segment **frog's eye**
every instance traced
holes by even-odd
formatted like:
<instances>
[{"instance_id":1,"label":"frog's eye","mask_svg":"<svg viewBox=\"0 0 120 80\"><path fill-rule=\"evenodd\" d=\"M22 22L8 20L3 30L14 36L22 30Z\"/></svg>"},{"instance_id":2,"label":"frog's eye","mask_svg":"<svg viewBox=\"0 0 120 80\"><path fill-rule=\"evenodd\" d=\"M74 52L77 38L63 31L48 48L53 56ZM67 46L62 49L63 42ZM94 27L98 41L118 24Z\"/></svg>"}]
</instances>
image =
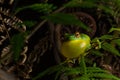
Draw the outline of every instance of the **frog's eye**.
<instances>
[{"instance_id":1,"label":"frog's eye","mask_svg":"<svg viewBox=\"0 0 120 80\"><path fill-rule=\"evenodd\" d=\"M75 37L78 38L80 37L80 33L79 32L75 32Z\"/></svg>"}]
</instances>

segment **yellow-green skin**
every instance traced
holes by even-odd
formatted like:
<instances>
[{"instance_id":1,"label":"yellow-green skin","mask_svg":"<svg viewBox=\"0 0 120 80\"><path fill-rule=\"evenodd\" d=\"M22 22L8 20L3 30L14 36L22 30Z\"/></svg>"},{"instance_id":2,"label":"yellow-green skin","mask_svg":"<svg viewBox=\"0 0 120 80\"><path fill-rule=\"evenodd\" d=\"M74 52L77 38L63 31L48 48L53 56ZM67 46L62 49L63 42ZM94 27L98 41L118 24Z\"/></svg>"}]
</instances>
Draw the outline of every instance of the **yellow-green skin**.
<instances>
[{"instance_id":1,"label":"yellow-green skin","mask_svg":"<svg viewBox=\"0 0 120 80\"><path fill-rule=\"evenodd\" d=\"M61 46L61 53L64 57L69 58L76 58L80 56L80 55L84 55L85 51L87 51L90 47L91 46L90 43L90 37L85 34L80 34L80 36L81 37L77 38L74 36L70 36L70 40L63 42Z\"/></svg>"}]
</instances>

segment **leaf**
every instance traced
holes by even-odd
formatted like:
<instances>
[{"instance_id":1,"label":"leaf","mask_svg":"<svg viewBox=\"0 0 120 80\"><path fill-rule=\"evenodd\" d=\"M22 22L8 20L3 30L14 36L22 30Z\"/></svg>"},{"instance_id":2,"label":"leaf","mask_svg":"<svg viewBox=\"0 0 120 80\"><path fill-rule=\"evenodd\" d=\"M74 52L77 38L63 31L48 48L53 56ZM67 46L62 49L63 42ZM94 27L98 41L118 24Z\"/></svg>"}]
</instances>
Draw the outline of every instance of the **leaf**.
<instances>
[{"instance_id":1,"label":"leaf","mask_svg":"<svg viewBox=\"0 0 120 80\"><path fill-rule=\"evenodd\" d=\"M58 80L59 77L61 73L62 73L63 76L64 74L64 73L59 70L56 74L54 80Z\"/></svg>"},{"instance_id":2,"label":"leaf","mask_svg":"<svg viewBox=\"0 0 120 80\"><path fill-rule=\"evenodd\" d=\"M48 16L43 17L47 19L48 19L48 20L53 22L54 23L68 25L75 25L80 27L84 29L87 29L88 31L89 27L88 27L78 19L73 15L72 14L60 13L54 13L56 14L52 14Z\"/></svg>"},{"instance_id":3,"label":"leaf","mask_svg":"<svg viewBox=\"0 0 120 80\"><path fill-rule=\"evenodd\" d=\"M58 79L60 75L61 74L65 76L77 75L83 73L82 71L83 70L79 68L81 67L76 67L72 68L74 67L70 67L66 66L68 67L64 67L56 73L55 80L59 80Z\"/></svg>"},{"instance_id":4,"label":"leaf","mask_svg":"<svg viewBox=\"0 0 120 80\"><path fill-rule=\"evenodd\" d=\"M119 52L113 45L106 42L102 44L102 48L106 51L107 51L115 55L120 56L120 53Z\"/></svg>"},{"instance_id":5,"label":"leaf","mask_svg":"<svg viewBox=\"0 0 120 80\"><path fill-rule=\"evenodd\" d=\"M24 23L27 27L31 27L35 25L37 22L35 21L24 21Z\"/></svg>"},{"instance_id":6,"label":"leaf","mask_svg":"<svg viewBox=\"0 0 120 80\"><path fill-rule=\"evenodd\" d=\"M71 67L66 67L65 69L64 67L65 75L71 75L82 74L83 73L82 68L78 67L70 68Z\"/></svg>"},{"instance_id":7,"label":"leaf","mask_svg":"<svg viewBox=\"0 0 120 80\"><path fill-rule=\"evenodd\" d=\"M104 73L109 72L98 67L87 67L87 71L88 75L90 73Z\"/></svg>"},{"instance_id":8,"label":"leaf","mask_svg":"<svg viewBox=\"0 0 120 80\"><path fill-rule=\"evenodd\" d=\"M73 79L74 80L91 80L93 77L95 80L99 79L101 80L104 79L108 79L115 80L119 80L119 78L113 75L108 73L109 72L98 67L87 67L87 74L83 75L80 76Z\"/></svg>"},{"instance_id":9,"label":"leaf","mask_svg":"<svg viewBox=\"0 0 120 80\"><path fill-rule=\"evenodd\" d=\"M103 55L100 51L96 50L92 50L89 52L93 55L99 56L103 56Z\"/></svg>"},{"instance_id":10,"label":"leaf","mask_svg":"<svg viewBox=\"0 0 120 80\"><path fill-rule=\"evenodd\" d=\"M114 31L120 31L120 28L112 28L109 30L109 34L110 33Z\"/></svg>"},{"instance_id":11,"label":"leaf","mask_svg":"<svg viewBox=\"0 0 120 80\"><path fill-rule=\"evenodd\" d=\"M111 6L103 5L98 5L98 8L102 10L105 10L103 11L112 15L114 14L114 10L111 8L109 7Z\"/></svg>"},{"instance_id":12,"label":"leaf","mask_svg":"<svg viewBox=\"0 0 120 80\"><path fill-rule=\"evenodd\" d=\"M80 77L78 77L72 80L91 80L91 78L95 78L95 80L99 79L100 80L106 79L113 80L120 80L120 78L117 77L111 74L107 73L91 73L84 75Z\"/></svg>"},{"instance_id":13,"label":"leaf","mask_svg":"<svg viewBox=\"0 0 120 80\"><path fill-rule=\"evenodd\" d=\"M102 40L112 39L115 37L112 35L104 35L98 38Z\"/></svg>"},{"instance_id":14,"label":"leaf","mask_svg":"<svg viewBox=\"0 0 120 80\"><path fill-rule=\"evenodd\" d=\"M39 12L49 13L53 11L51 10L54 10L56 7L53 6L53 4L43 3L45 4L41 3L39 4L34 4L27 6L21 7L23 8L18 8L15 13L16 14L21 11L27 9L31 9L36 11Z\"/></svg>"},{"instance_id":15,"label":"leaf","mask_svg":"<svg viewBox=\"0 0 120 80\"><path fill-rule=\"evenodd\" d=\"M64 62L58 65L53 66L49 68L44 71L37 74L37 76L33 77L32 80L36 80L42 78L43 76L52 74L56 72L61 71L64 69L63 66Z\"/></svg>"},{"instance_id":16,"label":"leaf","mask_svg":"<svg viewBox=\"0 0 120 80\"><path fill-rule=\"evenodd\" d=\"M113 42L119 46L120 46L120 39L116 39L111 42Z\"/></svg>"},{"instance_id":17,"label":"leaf","mask_svg":"<svg viewBox=\"0 0 120 80\"><path fill-rule=\"evenodd\" d=\"M101 48L101 44L102 42L98 39L100 38L95 37L97 38L95 38L91 41L92 45L92 47L96 49L100 49Z\"/></svg>"},{"instance_id":18,"label":"leaf","mask_svg":"<svg viewBox=\"0 0 120 80\"><path fill-rule=\"evenodd\" d=\"M20 53L22 50L24 46L24 35L21 33L15 35L11 38L11 42L10 40L12 46L11 50L13 51L13 56L15 61L19 61L18 60L20 56Z\"/></svg>"},{"instance_id":19,"label":"leaf","mask_svg":"<svg viewBox=\"0 0 120 80\"><path fill-rule=\"evenodd\" d=\"M83 76L72 79L73 80L90 80L88 76L84 75Z\"/></svg>"},{"instance_id":20,"label":"leaf","mask_svg":"<svg viewBox=\"0 0 120 80\"><path fill-rule=\"evenodd\" d=\"M63 6L68 7L76 7L87 8L91 8L96 7L96 3L95 5L96 0L91 0L93 1L89 0L84 0L86 1L78 0L72 0Z\"/></svg>"},{"instance_id":21,"label":"leaf","mask_svg":"<svg viewBox=\"0 0 120 80\"><path fill-rule=\"evenodd\" d=\"M107 73L95 73L91 74L91 73L87 75L87 76L98 79L107 79L116 80L120 80L120 78L117 77L111 74Z\"/></svg>"}]
</instances>

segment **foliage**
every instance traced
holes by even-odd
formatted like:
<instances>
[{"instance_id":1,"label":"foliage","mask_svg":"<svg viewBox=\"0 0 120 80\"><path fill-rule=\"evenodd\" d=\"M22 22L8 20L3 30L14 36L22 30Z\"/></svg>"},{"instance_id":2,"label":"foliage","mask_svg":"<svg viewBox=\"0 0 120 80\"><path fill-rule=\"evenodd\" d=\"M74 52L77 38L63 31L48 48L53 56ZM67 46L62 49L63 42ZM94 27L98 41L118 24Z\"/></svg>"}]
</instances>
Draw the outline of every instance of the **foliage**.
<instances>
[{"instance_id":1,"label":"foliage","mask_svg":"<svg viewBox=\"0 0 120 80\"><path fill-rule=\"evenodd\" d=\"M84 0L72 0L63 6L68 7L78 7L91 8L95 7L96 5L97 0L91 0L93 1L87 0L82 1Z\"/></svg>"},{"instance_id":2,"label":"foliage","mask_svg":"<svg viewBox=\"0 0 120 80\"><path fill-rule=\"evenodd\" d=\"M91 42L93 45L92 49L89 52L89 53L94 54L101 57L102 56L104 56L104 54L102 54L101 50L106 51L110 53L112 53L113 56L120 56L120 52L119 51L117 47L116 49L116 45L120 47L120 38L118 33L116 33L116 31L119 32L120 30L120 26L118 22L118 17L120 17L120 13L119 15L120 9L120 0L104 0L104 2L100 0L99 1L95 0L72 0L62 6L63 9L60 8L58 9L56 7L51 4L45 3L38 4L34 4L29 6L27 6L17 9L16 13L17 13L25 9L30 9L47 14L48 15L42 16L40 16L41 18L52 22L56 24L71 25L76 25L82 27L80 28L88 29L88 27L80 21L73 16L73 15L65 13L61 13L60 11L64 9L65 8L72 7L87 8L91 8L89 9L95 8L97 12L98 10L106 14L103 15L108 15L112 16L115 20L115 23L113 27L109 30L108 34L103 35L98 37L96 35ZM34 78L32 79L34 80L38 79L44 76L52 74L57 72L55 79L56 80L60 77L60 75L64 73L67 76L73 75L77 75L77 77L73 77L73 80L88 80L105 79L118 80L120 79L111 74L110 74L105 70L101 69L97 67L90 67L86 66L85 62L83 58L81 58L81 62L80 62L79 66L75 67L69 67L65 65L65 63L61 65L61 64L50 68L46 70L41 73L40 73ZM19 54L23 46L23 44L24 38L20 35L22 34L17 34L19 35L15 35L11 40L11 43L13 47L12 46L13 53L14 51L15 60L18 60L20 54ZM28 21L28 23L26 22L28 25L29 26L36 24L32 21L33 22ZM55 10L56 9L55 13L53 10ZM42 22L39 24L43 24Z\"/></svg>"},{"instance_id":3,"label":"foliage","mask_svg":"<svg viewBox=\"0 0 120 80\"><path fill-rule=\"evenodd\" d=\"M106 42L107 43L103 43L102 46L102 47L104 50L114 54L115 55L120 56L120 53L119 52L113 45Z\"/></svg>"},{"instance_id":4,"label":"foliage","mask_svg":"<svg viewBox=\"0 0 120 80\"><path fill-rule=\"evenodd\" d=\"M49 75L55 73L56 73L56 75L55 80L59 80L60 75L63 74L66 76L72 76L72 75L74 76L70 79L73 80L89 80L94 79L92 80L102 79L117 80L118 80L120 79L115 76L111 74L107 71L100 68L93 66L95 67L86 67L84 60L83 58L83 62L82 60L80 64L82 65L75 67L69 67L65 65L65 62L63 65L63 62L61 66L61 64L59 65L54 66L50 68L49 68L46 70L40 73L35 77L31 80L36 80L42 78L44 76Z\"/></svg>"},{"instance_id":5,"label":"foliage","mask_svg":"<svg viewBox=\"0 0 120 80\"><path fill-rule=\"evenodd\" d=\"M50 13L51 11L52 13L52 9L53 10L57 7L55 7L51 4L43 3L45 4L41 3L39 4L35 4L27 6L20 8L18 8L15 12L16 14L21 11L27 9L31 9L38 12L44 12L46 14Z\"/></svg>"},{"instance_id":6,"label":"foliage","mask_svg":"<svg viewBox=\"0 0 120 80\"><path fill-rule=\"evenodd\" d=\"M88 29L90 27L88 27L79 20L73 15L71 14L59 13L55 13L48 16L43 17L49 21L53 21L51 22L58 24L71 25L75 25L83 28L84 29ZM61 18L61 16L62 16L62 17Z\"/></svg>"},{"instance_id":7,"label":"foliage","mask_svg":"<svg viewBox=\"0 0 120 80\"><path fill-rule=\"evenodd\" d=\"M120 31L120 28L116 28L112 27L109 31L109 33L113 32L114 31Z\"/></svg>"},{"instance_id":8,"label":"foliage","mask_svg":"<svg viewBox=\"0 0 120 80\"><path fill-rule=\"evenodd\" d=\"M28 27L33 27L37 22L33 20L34 21L26 20L28 21L24 21L24 24Z\"/></svg>"},{"instance_id":9,"label":"foliage","mask_svg":"<svg viewBox=\"0 0 120 80\"><path fill-rule=\"evenodd\" d=\"M120 53L119 50L115 47L115 45L118 45L119 46L119 40L120 38L116 36L114 36L109 34L102 35L101 37L97 37L97 38L95 38L92 40L92 43L94 47L99 47L100 50L103 49L103 50L113 54L113 55L120 56ZM94 45L97 45L97 46L94 46ZM94 50L92 51L94 53ZM98 54L100 51L99 52L97 51ZM99 40L99 42L97 40ZM111 30L111 29L110 29ZM96 51L95 51L96 52ZM100 54L99 55L100 55Z\"/></svg>"},{"instance_id":10,"label":"foliage","mask_svg":"<svg viewBox=\"0 0 120 80\"><path fill-rule=\"evenodd\" d=\"M18 33L20 34L16 34L11 38L10 42L11 40L12 49L11 49L13 52L13 56L15 61L18 61L19 59L20 53L22 52L24 45L25 40L24 42L24 40L25 38L23 33Z\"/></svg>"}]
</instances>

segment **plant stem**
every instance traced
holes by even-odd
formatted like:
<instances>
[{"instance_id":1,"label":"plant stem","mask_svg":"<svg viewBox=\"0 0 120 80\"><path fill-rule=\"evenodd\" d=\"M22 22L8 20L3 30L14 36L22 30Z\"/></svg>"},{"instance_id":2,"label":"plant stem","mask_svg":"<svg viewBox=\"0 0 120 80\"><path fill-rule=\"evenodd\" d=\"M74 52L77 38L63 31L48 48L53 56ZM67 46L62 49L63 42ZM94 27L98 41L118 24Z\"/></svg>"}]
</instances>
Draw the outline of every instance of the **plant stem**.
<instances>
[{"instance_id":1,"label":"plant stem","mask_svg":"<svg viewBox=\"0 0 120 80\"><path fill-rule=\"evenodd\" d=\"M83 74L86 75L87 73L86 69L86 65L85 61L84 56L81 56L81 66L83 70Z\"/></svg>"}]
</instances>

